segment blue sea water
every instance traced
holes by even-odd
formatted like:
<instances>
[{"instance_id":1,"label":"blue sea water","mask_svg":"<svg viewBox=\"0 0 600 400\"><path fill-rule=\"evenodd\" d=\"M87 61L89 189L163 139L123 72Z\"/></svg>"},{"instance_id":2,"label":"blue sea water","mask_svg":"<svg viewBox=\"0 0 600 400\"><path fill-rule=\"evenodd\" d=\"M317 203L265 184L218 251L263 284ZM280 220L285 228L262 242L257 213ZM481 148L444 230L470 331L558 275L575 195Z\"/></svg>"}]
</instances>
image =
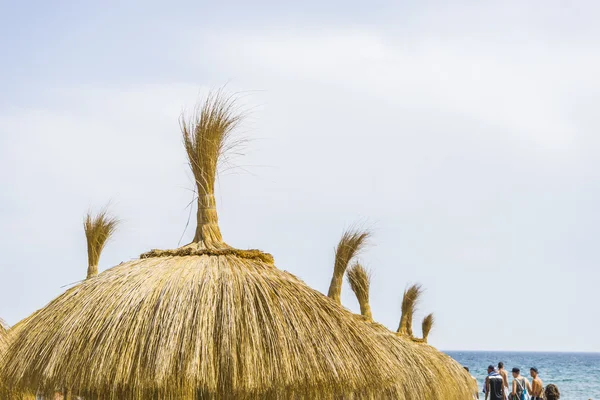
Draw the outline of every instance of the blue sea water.
<instances>
[{"instance_id":1,"label":"blue sea water","mask_svg":"<svg viewBox=\"0 0 600 400\"><path fill-rule=\"evenodd\" d=\"M482 352L448 351L447 353L464 366L469 367L471 374L477 378L481 390L487 371L487 367L491 364L496 365L500 361L504 362L506 368L509 372L510 381L512 385L512 378L510 371L514 366L521 369L522 374L529 378L529 369L533 366L537 367L545 385L552 383L558 386L561 393L561 400L577 400L600 399L600 353L537 353L515 352Z\"/></svg>"}]
</instances>

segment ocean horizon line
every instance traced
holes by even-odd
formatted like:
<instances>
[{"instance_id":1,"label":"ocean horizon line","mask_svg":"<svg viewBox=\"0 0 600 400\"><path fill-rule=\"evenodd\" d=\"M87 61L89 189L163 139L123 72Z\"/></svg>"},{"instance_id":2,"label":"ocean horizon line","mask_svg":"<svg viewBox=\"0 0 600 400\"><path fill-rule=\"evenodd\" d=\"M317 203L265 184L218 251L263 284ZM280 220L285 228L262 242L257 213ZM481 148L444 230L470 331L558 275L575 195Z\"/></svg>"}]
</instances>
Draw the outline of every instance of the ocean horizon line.
<instances>
[{"instance_id":1,"label":"ocean horizon line","mask_svg":"<svg viewBox=\"0 0 600 400\"><path fill-rule=\"evenodd\" d=\"M439 350L445 353L454 353L458 352L467 353L509 353L532 354L583 354L596 355L600 354L600 351L573 351L551 350L489 350L455 350L441 349Z\"/></svg>"}]
</instances>

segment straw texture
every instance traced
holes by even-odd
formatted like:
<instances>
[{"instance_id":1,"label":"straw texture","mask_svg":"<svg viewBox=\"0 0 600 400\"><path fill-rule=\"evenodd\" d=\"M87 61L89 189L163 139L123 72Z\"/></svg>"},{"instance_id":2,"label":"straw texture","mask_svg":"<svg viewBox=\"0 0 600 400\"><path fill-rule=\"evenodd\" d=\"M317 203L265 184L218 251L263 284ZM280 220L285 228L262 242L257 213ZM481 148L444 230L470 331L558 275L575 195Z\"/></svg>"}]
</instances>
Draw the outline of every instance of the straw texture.
<instances>
[{"instance_id":1,"label":"straw texture","mask_svg":"<svg viewBox=\"0 0 600 400\"><path fill-rule=\"evenodd\" d=\"M373 320L372 314L369 301L370 275L368 271L358 263L356 263L347 271L347 278L351 288L355 294L358 300L360 306L361 314L366 320L372 322Z\"/></svg>"},{"instance_id":2,"label":"straw texture","mask_svg":"<svg viewBox=\"0 0 600 400\"><path fill-rule=\"evenodd\" d=\"M459 400L470 399L476 388L470 375L454 359L426 344L420 339L414 339L407 336L399 336L378 323L371 323L372 334L387 348L389 353L399 364L401 372L395 375L394 380L384 388L385 398L407 400Z\"/></svg>"},{"instance_id":3,"label":"straw texture","mask_svg":"<svg viewBox=\"0 0 600 400\"><path fill-rule=\"evenodd\" d=\"M422 340L426 343L427 343L429 335L435 322L434 314L432 313L426 316L423 320L422 325L422 336L423 334Z\"/></svg>"},{"instance_id":4,"label":"straw texture","mask_svg":"<svg viewBox=\"0 0 600 400\"><path fill-rule=\"evenodd\" d=\"M474 391L473 381L460 364L445 354L426 344L415 342L409 338L398 336L383 326L377 323L371 324L375 336L387 347L389 352L399 363L402 367L402 373L396 375L392 384L386 388L387 398L407 400L460 400L471 399Z\"/></svg>"},{"instance_id":5,"label":"straw texture","mask_svg":"<svg viewBox=\"0 0 600 400\"><path fill-rule=\"evenodd\" d=\"M401 372L395 375L393 381L387 386L383 388L385 394L382 398L409 400L459 400L470 399L476 389L470 376L455 360L426 344L423 339L416 339L409 335L399 335L390 331L382 325L371 322L370 327L377 340L387 348L389 353L397 362ZM360 264L356 263L347 272L347 278L360 304L362 316L368 321L372 321L369 299L370 275ZM403 308L404 320L412 319L416 304L422 292L422 287L418 285L413 285L406 290L403 300ZM403 325L407 333L410 326L406 320Z\"/></svg>"},{"instance_id":6,"label":"straw texture","mask_svg":"<svg viewBox=\"0 0 600 400\"><path fill-rule=\"evenodd\" d=\"M10 347L5 372L17 387L49 389L66 386L80 393L96 394L103 393L110 399L139 398L146 388L167 398L202 393L220 398L242 398L269 393L302 395L306 397L350 391L371 390L391 379L396 364L382 344L375 340L364 323L290 274L257 260L242 259L235 256L203 256L152 258L124 263L68 291L31 318L20 330ZM364 363L364 359L380 360L376 363Z\"/></svg>"},{"instance_id":7,"label":"straw texture","mask_svg":"<svg viewBox=\"0 0 600 400\"><path fill-rule=\"evenodd\" d=\"M405 290L403 297L402 304L402 313L400 323L397 332L400 335L406 336L413 337L412 322L413 324L413 317L416 307L416 306L423 291L421 284L414 284Z\"/></svg>"},{"instance_id":8,"label":"straw texture","mask_svg":"<svg viewBox=\"0 0 600 400\"><path fill-rule=\"evenodd\" d=\"M234 130L244 118L238 111L235 97L226 95L220 90L209 95L207 101L197 107L194 115L189 118L182 116L180 122L184 144L190 167L193 173L197 189L197 225L193 242L199 244L199 248L223 248L228 246L223 243L222 236L218 224L218 219L214 194L214 189L219 161L223 161L224 157L238 142L231 140L231 136Z\"/></svg>"},{"instance_id":9,"label":"straw texture","mask_svg":"<svg viewBox=\"0 0 600 400\"><path fill-rule=\"evenodd\" d=\"M118 265L68 290L22 324L11 339L1 370L15 388L50 392L57 388L66 388L88 400L165 399L380 399L386 397L385 389L400 371L400 366L384 344L376 338L370 325L322 294L312 289L294 276L275 267L271 256L257 250L236 250L224 243L219 229L214 196L214 180L219 157L228 146L224 141L238 121L232 99L218 93L211 96L189 123L182 123L185 147L198 189L198 225L193 242L180 249L151 251L139 259Z\"/></svg>"},{"instance_id":10,"label":"straw texture","mask_svg":"<svg viewBox=\"0 0 600 400\"><path fill-rule=\"evenodd\" d=\"M0 360L2 360L8 347L8 336L7 327L4 321L0 318ZM5 380L2 374L0 374L0 398L7 397L7 388L4 382Z\"/></svg>"},{"instance_id":11,"label":"straw texture","mask_svg":"<svg viewBox=\"0 0 600 400\"><path fill-rule=\"evenodd\" d=\"M6 384L5 379L0 373L0 399L5 400L35 400L35 396L31 395L18 394L10 390ZM8 325L0 318L0 361L2 360L8 348L10 338L9 329Z\"/></svg>"},{"instance_id":12,"label":"straw texture","mask_svg":"<svg viewBox=\"0 0 600 400\"><path fill-rule=\"evenodd\" d=\"M89 212L84 219L84 230L87 242L88 262L87 279L96 276L98 273L98 265L101 253L106 243L114 233L119 222L116 218L110 216L106 209L98 213L94 218Z\"/></svg>"},{"instance_id":13,"label":"straw texture","mask_svg":"<svg viewBox=\"0 0 600 400\"><path fill-rule=\"evenodd\" d=\"M341 294L343 279L343 277L350 262L364 247L368 238L370 237L370 232L365 230L359 230L355 228L351 228L345 232L340 240L336 249L335 256L334 270L328 293L328 296L341 305Z\"/></svg>"},{"instance_id":14,"label":"straw texture","mask_svg":"<svg viewBox=\"0 0 600 400\"><path fill-rule=\"evenodd\" d=\"M0 357L6 351L8 344L7 338L8 332L8 327L4 320L0 319Z\"/></svg>"}]
</instances>

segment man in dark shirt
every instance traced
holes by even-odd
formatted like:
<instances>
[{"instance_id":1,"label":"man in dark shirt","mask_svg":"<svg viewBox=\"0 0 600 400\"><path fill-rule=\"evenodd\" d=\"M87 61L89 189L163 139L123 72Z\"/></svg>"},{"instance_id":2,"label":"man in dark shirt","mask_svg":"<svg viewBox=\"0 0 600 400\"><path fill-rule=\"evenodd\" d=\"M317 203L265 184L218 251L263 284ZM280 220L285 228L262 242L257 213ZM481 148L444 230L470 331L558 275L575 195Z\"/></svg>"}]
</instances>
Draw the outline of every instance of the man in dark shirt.
<instances>
[{"instance_id":1,"label":"man in dark shirt","mask_svg":"<svg viewBox=\"0 0 600 400\"><path fill-rule=\"evenodd\" d=\"M485 382L485 400L505 400L504 382L502 376L496 372L493 365L488 366L488 375Z\"/></svg>"}]
</instances>

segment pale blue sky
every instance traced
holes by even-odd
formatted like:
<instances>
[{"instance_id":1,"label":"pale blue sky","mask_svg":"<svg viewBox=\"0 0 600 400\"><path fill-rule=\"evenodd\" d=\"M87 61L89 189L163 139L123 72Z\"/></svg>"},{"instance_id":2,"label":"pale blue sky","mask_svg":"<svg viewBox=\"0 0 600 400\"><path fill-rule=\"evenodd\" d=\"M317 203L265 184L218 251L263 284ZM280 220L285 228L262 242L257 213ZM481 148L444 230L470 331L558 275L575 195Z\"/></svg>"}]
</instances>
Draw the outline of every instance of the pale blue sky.
<instances>
[{"instance_id":1,"label":"pale blue sky","mask_svg":"<svg viewBox=\"0 0 600 400\"><path fill-rule=\"evenodd\" d=\"M81 223L84 213L112 201L112 210L125 221L101 258L101 271L150 249L176 247L187 220L192 185L181 148L177 119L182 108L192 106L200 93L228 82L229 90L246 92L242 101L251 112L242 133L252 139L246 155L235 162L240 168L222 175L218 191L221 225L226 241L241 248L260 248L274 254L278 267L294 273L316 289L326 292L332 267L333 249L345 227L362 220L374 229L373 244L360 258L373 271L372 306L375 318L393 329L398 324L401 294L407 283L422 282L427 289L420 315L433 310L439 321L430 341L444 349L600 351L599 273L600 201L600 124L596 110L600 94L600 29L595 24L600 14L598 2L580 1L575 5L551 1L301 2L126 2L0 2L0 222L0 316L12 325L65 290L64 286L86 276L86 253ZM344 288L343 303L354 311L359 309L348 287ZM486 312L502 313L488 323Z\"/></svg>"}]
</instances>

